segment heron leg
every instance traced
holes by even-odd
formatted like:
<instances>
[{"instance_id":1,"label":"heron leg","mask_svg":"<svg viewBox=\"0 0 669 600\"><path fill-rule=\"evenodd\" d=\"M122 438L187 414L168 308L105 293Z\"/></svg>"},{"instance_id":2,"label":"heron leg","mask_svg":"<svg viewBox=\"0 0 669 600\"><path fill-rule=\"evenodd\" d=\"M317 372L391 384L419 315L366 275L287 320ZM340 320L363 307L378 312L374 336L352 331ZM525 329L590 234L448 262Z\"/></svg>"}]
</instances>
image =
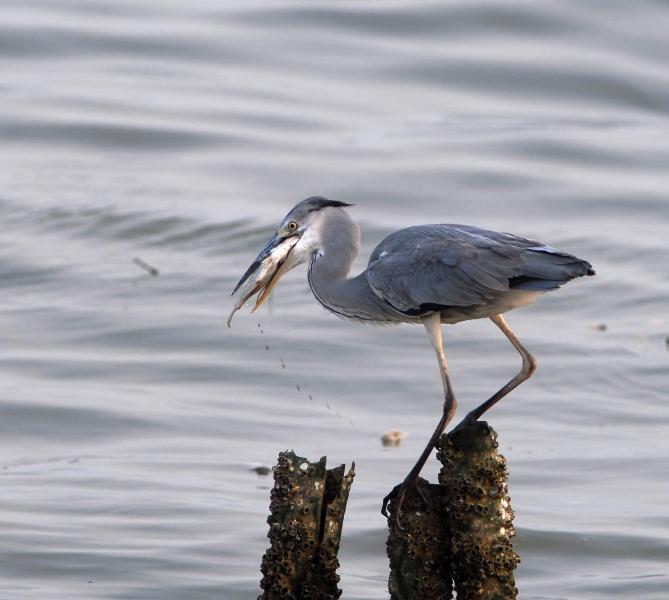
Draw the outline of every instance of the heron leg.
<instances>
[{"instance_id":1,"label":"heron leg","mask_svg":"<svg viewBox=\"0 0 669 600\"><path fill-rule=\"evenodd\" d=\"M476 421L487 411L502 398L525 381L530 378L537 368L537 361L524 347L509 326L504 317L500 314L490 318L501 330L522 357L522 366L518 374L492 396L469 413L464 417L462 425Z\"/></svg>"},{"instance_id":2,"label":"heron leg","mask_svg":"<svg viewBox=\"0 0 669 600\"><path fill-rule=\"evenodd\" d=\"M440 313L435 313L422 319L437 356L443 385L445 399L441 418L428 443L416 463L402 482L393 488L389 494L384 498L381 513L388 518L387 506L390 500L395 500L398 504L395 510L395 517L399 528L400 511L405 495L408 486L415 484L419 474L437 443L439 438L455 414L457 404L448 375L447 363L443 348Z\"/></svg>"}]
</instances>

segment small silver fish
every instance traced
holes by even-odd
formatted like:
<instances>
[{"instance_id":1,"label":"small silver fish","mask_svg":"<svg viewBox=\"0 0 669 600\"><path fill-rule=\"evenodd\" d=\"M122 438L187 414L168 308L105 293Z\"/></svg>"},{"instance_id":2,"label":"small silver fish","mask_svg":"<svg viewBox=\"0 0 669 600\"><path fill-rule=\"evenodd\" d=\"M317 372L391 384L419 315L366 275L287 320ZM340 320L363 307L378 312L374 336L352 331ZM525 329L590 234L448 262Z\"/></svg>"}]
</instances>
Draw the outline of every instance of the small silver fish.
<instances>
[{"instance_id":1,"label":"small silver fish","mask_svg":"<svg viewBox=\"0 0 669 600\"><path fill-rule=\"evenodd\" d=\"M233 316L256 292L260 292L255 305L251 312L255 312L265 301L283 273L282 269L290 252L300 238L296 236L291 236L277 244L276 238L272 239L258 256L241 279L233 291L233 295L241 290L241 296L233 308L227 320L228 327L230 327Z\"/></svg>"}]
</instances>

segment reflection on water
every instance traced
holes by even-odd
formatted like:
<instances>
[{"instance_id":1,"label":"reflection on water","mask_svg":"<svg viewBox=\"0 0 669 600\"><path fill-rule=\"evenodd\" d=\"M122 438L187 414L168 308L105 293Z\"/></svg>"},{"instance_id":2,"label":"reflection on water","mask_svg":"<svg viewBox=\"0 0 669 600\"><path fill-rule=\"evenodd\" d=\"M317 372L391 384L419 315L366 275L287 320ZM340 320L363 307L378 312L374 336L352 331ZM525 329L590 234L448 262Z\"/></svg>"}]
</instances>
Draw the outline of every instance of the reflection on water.
<instances>
[{"instance_id":1,"label":"reflection on water","mask_svg":"<svg viewBox=\"0 0 669 600\"><path fill-rule=\"evenodd\" d=\"M319 193L356 203L352 214L362 224L364 247L355 269L362 269L373 246L392 229L416 223L462 222L534 237L593 261L599 277L573 283L508 319L539 360L538 374L490 413L510 466L521 565L517 577L523 598L666 598L669 590L666 497L667 411L667 204L669 148L667 73L669 11L658 2L598 6L579 3L320 3L130 2L49 2L5 2L0 28L3 67L0 158L1 428L4 443L2 523L2 598L249 599L257 593L271 477L263 471L283 448L357 465L342 548L342 584L346 599L386 598L385 525L379 513L380 500L411 466L440 414L440 382L431 349L420 327L374 328L342 323L318 307L299 268L282 282L271 305L256 315L238 314L231 330L224 325L234 284L286 211L300 198ZM462 413L495 390L518 369L516 353L488 322L472 322L445 329L447 351ZM408 432L400 448L383 448L378 436L392 428ZM136 257L160 270L154 277L132 262Z\"/></svg>"}]
</instances>

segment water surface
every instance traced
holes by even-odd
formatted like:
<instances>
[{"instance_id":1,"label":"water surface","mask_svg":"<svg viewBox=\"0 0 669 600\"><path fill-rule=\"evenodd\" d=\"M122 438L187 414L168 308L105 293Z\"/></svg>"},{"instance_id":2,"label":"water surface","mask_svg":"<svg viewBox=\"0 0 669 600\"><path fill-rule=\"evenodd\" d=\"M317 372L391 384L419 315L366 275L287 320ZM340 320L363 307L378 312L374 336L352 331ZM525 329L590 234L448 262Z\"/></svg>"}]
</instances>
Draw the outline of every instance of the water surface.
<instances>
[{"instance_id":1,"label":"water surface","mask_svg":"<svg viewBox=\"0 0 669 600\"><path fill-rule=\"evenodd\" d=\"M357 204L351 211L364 230L360 270L374 245L394 228L424 222L461 222L533 237L591 260L599 277L576 282L508 318L540 363L537 375L489 414L509 462L521 563L517 575L522 599L663 599L669 595L669 515L667 511L669 278L667 263L669 110L669 10L664 3L512 2L218 2L35 0L30 3L9 0L0 12L0 215L3 225L0 241L0 429L4 444L0 544L3 599L249 599L257 595L271 478L255 475L254 466L273 464L278 451L289 447L306 456L358 464L341 549L343 597L351 600L386 599L385 523L379 513L380 499L410 468L438 418L442 393L433 353L420 327L375 328L345 324L322 310L310 295L303 269L286 276L268 310L237 315L230 331L225 326L233 285L288 209L301 198L318 193ZM462 413L487 397L516 372L519 358L490 322L472 322L445 329L446 346ZM404 446L385 450L378 436L392 427L408 433ZM137 256L161 270L154 278L131 262Z\"/></svg>"}]
</instances>

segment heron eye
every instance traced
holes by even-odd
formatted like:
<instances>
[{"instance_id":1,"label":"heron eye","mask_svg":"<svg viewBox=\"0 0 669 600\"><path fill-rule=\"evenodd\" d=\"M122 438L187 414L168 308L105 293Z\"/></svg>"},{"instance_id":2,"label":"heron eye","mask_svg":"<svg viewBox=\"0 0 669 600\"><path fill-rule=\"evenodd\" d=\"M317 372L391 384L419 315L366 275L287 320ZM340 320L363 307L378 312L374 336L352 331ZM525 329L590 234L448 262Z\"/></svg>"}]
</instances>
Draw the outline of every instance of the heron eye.
<instances>
[{"instance_id":1,"label":"heron eye","mask_svg":"<svg viewBox=\"0 0 669 600\"><path fill-rule=\"evenodd\" d=\"M290 222L289 222L287 226L289 231L293 231L297 230L298 226L298 225L296 222L292 221Z\"/></svg>"}]
</instances>

